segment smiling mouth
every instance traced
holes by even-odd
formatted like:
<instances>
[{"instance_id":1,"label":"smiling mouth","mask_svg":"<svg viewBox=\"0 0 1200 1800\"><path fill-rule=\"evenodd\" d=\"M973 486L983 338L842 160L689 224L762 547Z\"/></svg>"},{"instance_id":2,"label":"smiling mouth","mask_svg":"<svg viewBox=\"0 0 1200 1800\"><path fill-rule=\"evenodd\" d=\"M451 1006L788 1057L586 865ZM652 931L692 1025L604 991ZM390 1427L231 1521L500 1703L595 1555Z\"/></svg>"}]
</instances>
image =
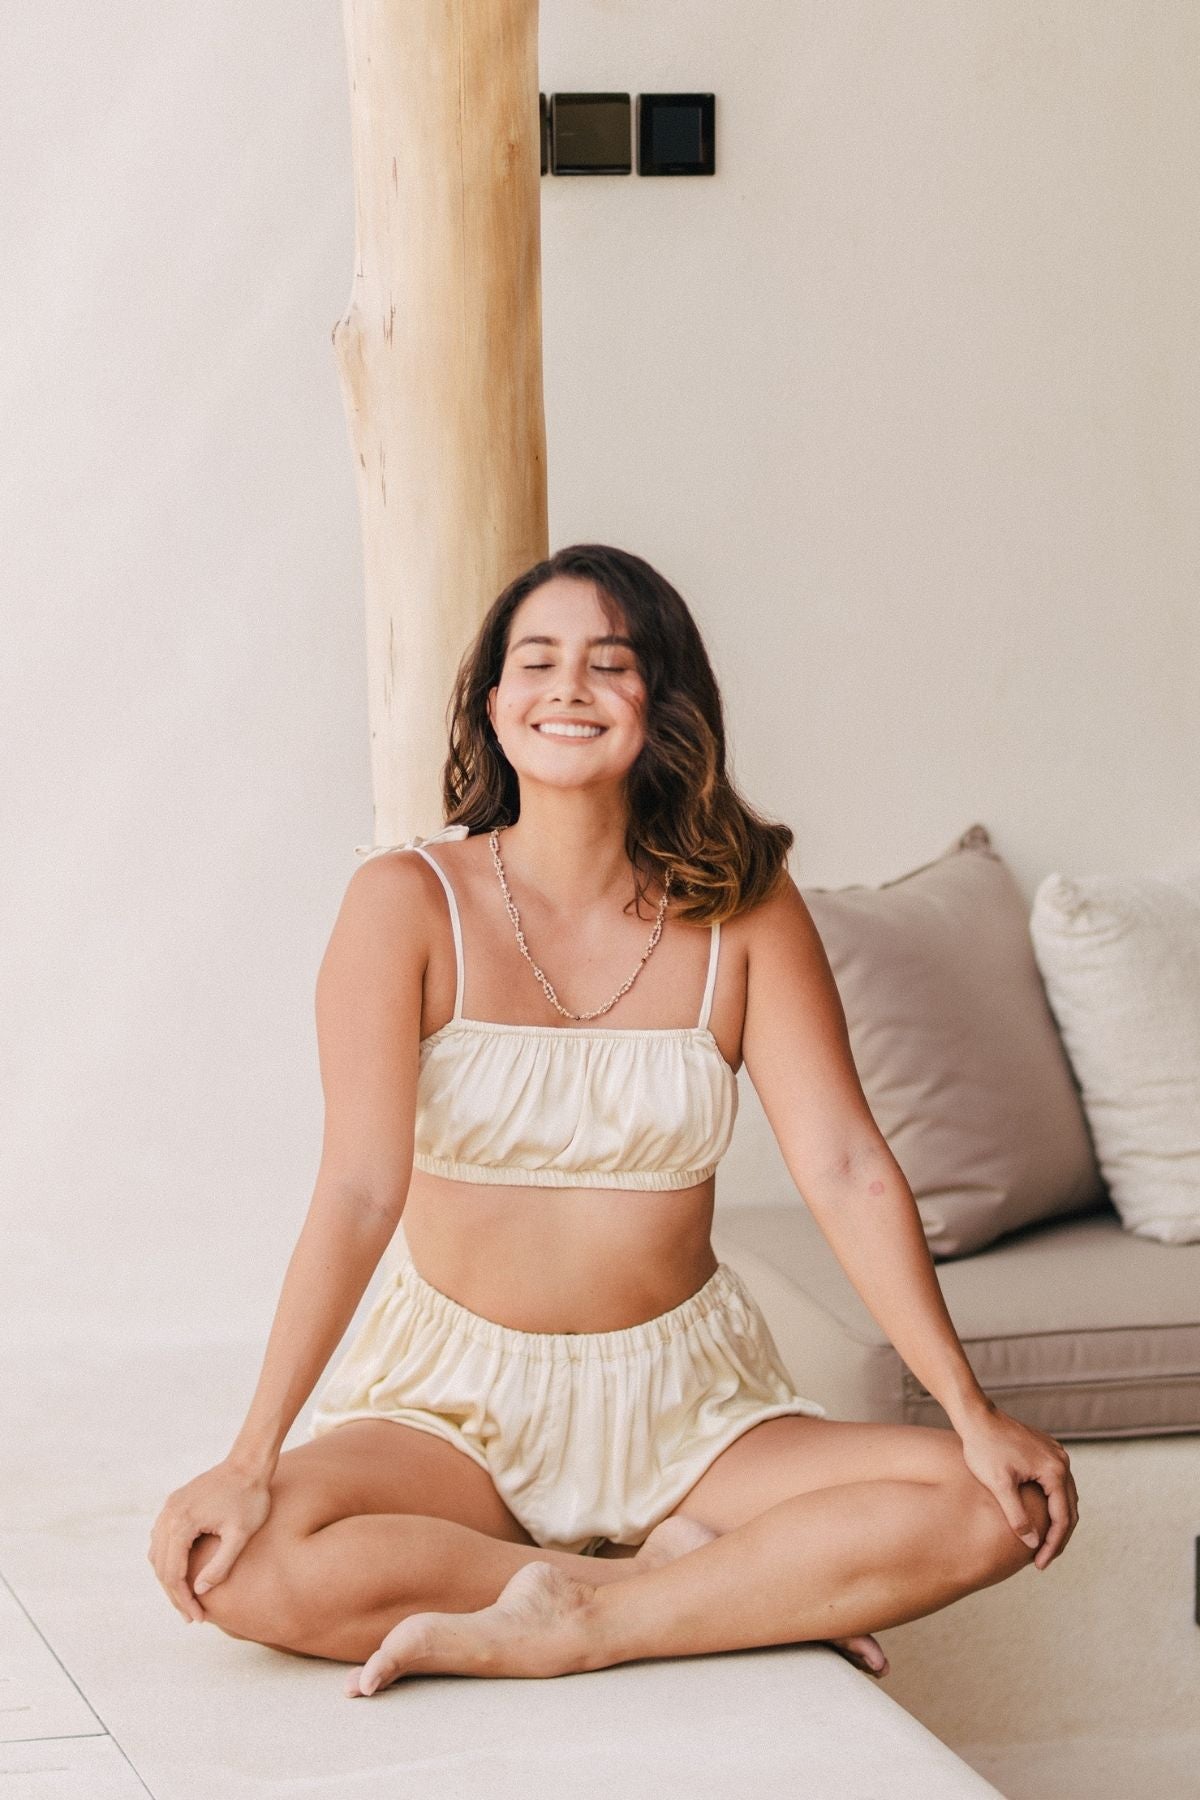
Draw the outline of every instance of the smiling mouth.
<instances>
[{"instance_id":1,"label":"smiling mouth","mask_svg":"<svg viewBox=\"0 0 1200 1800\"><path fill-rule=\"evenodd\" d=\"M564 741L591 741L604 734L607 728L602 726L594 726L572 725L543 722L532 727L538 734Z\"/></svg>"}]
</instances>

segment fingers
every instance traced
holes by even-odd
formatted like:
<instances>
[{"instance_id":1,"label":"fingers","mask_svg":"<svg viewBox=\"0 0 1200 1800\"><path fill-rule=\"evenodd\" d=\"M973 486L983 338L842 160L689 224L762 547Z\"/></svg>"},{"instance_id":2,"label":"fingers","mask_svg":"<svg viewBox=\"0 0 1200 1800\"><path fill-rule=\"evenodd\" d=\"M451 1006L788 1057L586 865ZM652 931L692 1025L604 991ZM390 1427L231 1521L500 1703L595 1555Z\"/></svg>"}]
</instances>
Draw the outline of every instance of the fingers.
<instances>
[{"instance_id":1,"label":"fingers","mask_svg":"<svg viewBox=\"0 0 1200 1800\"><path fill-rule=\"evenodd\" d=\"M148 1557L155 1571L156 1576L171 1602L184 1618L192 1622L203 1622L206 1616L187 1584L188 1561L193 1544L202 1531L183 1522L165 1522L161 1516L154 1529Z\"/></svg>"},{"instance_id":2,"label":"fingers","mask_svg":"<svg viewBox=\"0 0 1200 1800\"><path fill-rule=\"evenodd\" d=\"M194 1593L199 1596L225 1579L247 1540L231 1536L222 1538L219 1550L211 1557L194 1583Z\"/></svg>"},{"instance_id":3,"label":"fingers","mask_svg":"<svg viewBox=\"0 0 1200 1800\"><path fill-rule=\"evenodd\" d=\"M1044 1570L1062 1551L1074 1530L1078 1520L1078 1499L1074 1481L1065 1460L1062 1466L1038 1479L1045 1493L1051 1521L1044 1540L1034 1559L1034 1566Z\"/></svg>"},{"instance_id":4,"label":"fingers","mask_svg":"<svg viewBox=\"0 0 1200 1800\"><path fill-rule=\"evenodd\" d=\"M1061 1451L1045 1466L1026 1472L1010 1467L1001 1483L992 1488L1010 1527L1026 1546L1035 1552L1032 1565L1042 1571L1061 1553L1074 1530L1078 1519L1078 1497L1066 1453ZM1021 1490L1027 1486L1037 1486L1045 1494L1048 1518L1044 1539Z\"/></svg>"},{"instance_id":5,"label":"fingers","mask_svg":"<svg viewBox=\"0 0 1200 1800\"><path fill-rule=\"evenodd\" d=\"M169 1494L152 1529L148 1556L158 1579L172 1604L189 1623L209 1618L198 1597L226 1580L242 1549L266 1520L271 1508L271 1493L267 1481L223 1462ZM198 1547L201 1555L192 1557Z\"/></svg>"},{"instance_id":6,"label":"fingers","mask_svg":"<svg viewBox=\"0 0 1200 1800\"><path fill-rule=\"evenodd\" d=\"M992 1489L1000 1504L1007 1522L1016 1535L1031 1549L1037 1549L1040 1539L1038 1530L1030 1519L1020 1492L1020 1478L1015 1472L1009 1470L1003 1486Z\"/></svg>"},{"instance_id":7,"label":"fingers","mask_svg":"<svg viewBox=\"0 0 1200 1800\"><path fill-rule=\"evenodd\" d=\"M155 1565L155 1573L168 1598L181 1616L190 1622L204 1622L206 1615L188 1588L186 1580L187 1558L187 1548L181 1556L173 1555L170 1561L160 1568L153 1557L149 1558Z\"/></svg>"},{"instance_id":8,"label":"fingers","mask_svg":"<svg viewBox=\"0 0 1200 1800\"><path fill-rule=\"evenodd\" d=\"M203 1620L205 1616L187 1583L188 1561L194 1538L190 1536L184 1541L177 1541L173 1547L167 1565L164 1583L169 1596L187 1618L194 1622Z\"/></svg>"}]
</instances>

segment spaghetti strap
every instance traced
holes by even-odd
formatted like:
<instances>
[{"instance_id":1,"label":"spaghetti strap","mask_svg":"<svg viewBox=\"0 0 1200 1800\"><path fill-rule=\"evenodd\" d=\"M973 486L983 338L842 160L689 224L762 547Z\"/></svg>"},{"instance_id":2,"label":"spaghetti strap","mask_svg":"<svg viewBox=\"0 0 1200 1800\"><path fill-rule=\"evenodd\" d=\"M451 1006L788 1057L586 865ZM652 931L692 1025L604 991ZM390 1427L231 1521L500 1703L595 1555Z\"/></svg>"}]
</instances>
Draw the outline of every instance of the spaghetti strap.
<instances>
[{"instance_id":1,"label":"spaghetti strap","mask_svg":"<svg viewBox=\"0 0 1200 1800\"><path fill-rule=\"evenodd\" d=\"M721 927L719 921L711 925L710 950L707 977L697 1029L707 1029L715 987Z\"/></svg>"},{"instance_id":2,"label":"spaghetti strap","mask_svg":"<svg viewBox=\"0 0 1200 1800\"><path fill-rule=\"evenodd\" d=\"M450 913L456 957L456 989L453 1016L454 1021L461 1019L465 980L464 953L460 918L456 900L450 881L438 861L419 845L413 845L415 850L436 872L446 893Z\"/></svg>"},{"instance_id":3,"label":"spaghetti strap","mask_svg":"<svg viewBox=\"0 0 1200 1800\"><path fill-rule=\"evenodd\" d=\"M355 846L356 853L366 859L392 850L413 850L434 869L445 891L449 909L456 959L456 987L453 1020L461 1020L465 983L465 964L460 916L455 895L449 879L437 860L423 847L429 844L468 837L470 829L465 825L449 825L428 837L416 836L397 845L371 847L367 846Z\"/></svg>"}]
</instances>

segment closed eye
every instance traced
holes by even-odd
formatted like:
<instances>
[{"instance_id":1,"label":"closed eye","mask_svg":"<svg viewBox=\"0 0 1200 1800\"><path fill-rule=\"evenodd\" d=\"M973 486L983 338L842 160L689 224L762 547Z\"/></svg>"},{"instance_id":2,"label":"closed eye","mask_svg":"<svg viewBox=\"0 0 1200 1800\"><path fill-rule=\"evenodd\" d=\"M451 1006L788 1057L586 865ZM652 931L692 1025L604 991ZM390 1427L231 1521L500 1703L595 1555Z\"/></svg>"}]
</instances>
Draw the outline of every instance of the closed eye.
<instances>
[{"instance_id":1,"label":"closed eye","mask_svg":"<svg viewBox=\"0 0 1200 1800\"><path fill-rule=\"evenodd\" d=\"M628 665L593 665L593 667L600 672L616 673L627 672ZM536 671L551 667L548 663L538 665L522 665L523 669L527 671Z\"/></svg>"}]
</instances>

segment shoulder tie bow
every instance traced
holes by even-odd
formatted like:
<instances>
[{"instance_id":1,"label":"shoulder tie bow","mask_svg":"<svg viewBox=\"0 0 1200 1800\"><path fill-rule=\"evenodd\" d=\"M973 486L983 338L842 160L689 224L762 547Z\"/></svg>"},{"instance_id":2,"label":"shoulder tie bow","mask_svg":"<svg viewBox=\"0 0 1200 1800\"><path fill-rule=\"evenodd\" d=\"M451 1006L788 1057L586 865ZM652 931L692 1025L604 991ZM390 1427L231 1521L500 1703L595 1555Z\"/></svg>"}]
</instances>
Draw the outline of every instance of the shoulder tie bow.
<instances>
[{"instance_id":1,"label":"shoulder tie bow","mask_svg":"<svg viewBox=\"0 0 1200 1800\"><path fill-rule=\"evenodd\" d=\"M430 844L461 839L469 836L469 827L465 824L451 824L428 836L416 835L398 844L370 846L355 846L355 854L366 859L391 850L411 850Z\"/></svg>"}]
</instances>

